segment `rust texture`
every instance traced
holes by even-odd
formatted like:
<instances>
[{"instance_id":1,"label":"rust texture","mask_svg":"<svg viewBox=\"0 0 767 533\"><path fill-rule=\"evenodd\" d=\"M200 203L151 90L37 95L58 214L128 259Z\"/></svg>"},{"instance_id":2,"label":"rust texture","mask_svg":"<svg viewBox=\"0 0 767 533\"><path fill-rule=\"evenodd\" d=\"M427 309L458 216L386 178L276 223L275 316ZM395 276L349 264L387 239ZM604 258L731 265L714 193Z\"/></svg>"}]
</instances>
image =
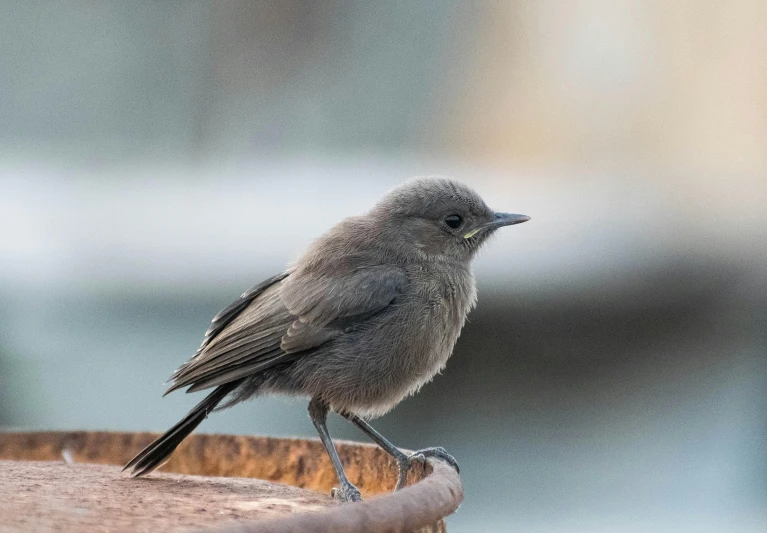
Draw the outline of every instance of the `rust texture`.
<instances>
[{"instance_id":1,"label":"rust texture","mask_svg":"<svg viewBox=\"0 0 767 533\"><path fill-rule=\"evenodd\" d=\"M347 533L370 532L403 533L413 532L424 533L446 533L443 517L455 511L464 497L460 478L453 468L441 462L429 460L428 467L433 468L433 473L421 481L402 490L359 503L338 506L313 513L298 513L279 519L270 519L215 529L208 533Z\"/></svg>"},{"instance_id":2,"label":"rust texture","mask_svg":"<svg viewBox=\"0 0 767 533\"><path fill-rule=\"evenodd\" d=\"M69 533L160 532L178 533L235 524L239 522L277 518L297 512L307 513L338 504L326 496L313 491L255 479L187 476L179 474L159 473L141 481L120 476L120 467L112 465L54 462L0 461L0 532L48 532L65 531Z\"/></svg>"},{"instance_id":3,"label":"rust texture","mask_svg":"<svg viewBox=\"0 0 767 533\"><path fill-rule=\"evenodd\" d=\"M237 531L305 531L309 532L352 531L444 531L443 517L455 510L462 499L462 489L459 477L451 468L436 461L414 468L409 479L411 486L399 492L388 494L396 483L396 469L394 461L380 449L372 445L338 441L337 448L350 480L358 486L367 500L361 504L337 506L320 511L310 505L312 513L294 513L286 517L264 514L239 514L238 518L249 522L238 526ZM319 440L193 434L178 449L161 471L221 478L255 478L317 491L329 506L334 503L326 496L337 481L330 461ZM0 432L0 460L33 461L61 461L65 456L76 463L92 463L122 465L158 435L150 433L67 432ZM135 483L131 487L143 487L146 481L157 479L160 474L153 474L143 481L120 478L119 482ZM263 490L254 492L249 504L262 509L255 503L259 498L274 502ZM178 485L182 488L193 481L181 476ZM287 508L294 512L301 506L290 504ZM115 476L110 475L109 480L116 483ZM223 519L216 524L227 524Z\"/></svg>"},{"instance_id":4,"label":"rust texture","mask_svg":"<svg viewBox=\"0 0 767 533\"><path fill-rule=\"evenodd\" d=\"M200 434L193 434L182 443L163 467L162 471L206 476L243 477L258 478L328 493L337 483L332 465L319 440ZM63 450L68 450L76 462L124 465L139 451L157 437L155 433L82 432L0 432L0 459L33 460L61 460ZM359 487L363 494L369 496L392 490L396 483L396 467L394 461L384 452L374 445L336 441L338 451L350 481ZM422 479L425 475L423 468L414 468L409 479L411 483Z\"/></svg>"}]
</instances>

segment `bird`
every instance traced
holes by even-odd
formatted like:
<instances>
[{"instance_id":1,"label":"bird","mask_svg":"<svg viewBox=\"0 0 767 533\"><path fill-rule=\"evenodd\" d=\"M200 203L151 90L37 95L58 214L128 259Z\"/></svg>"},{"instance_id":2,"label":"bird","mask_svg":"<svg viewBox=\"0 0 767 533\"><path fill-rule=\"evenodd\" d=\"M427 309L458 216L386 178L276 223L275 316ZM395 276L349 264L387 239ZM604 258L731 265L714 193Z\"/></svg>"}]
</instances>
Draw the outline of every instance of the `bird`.
<instances>
[{"instance_id":1,"label":"bird","mask_svg":"<svg viewBox=\"0 0 767 533\"><path fill-rule=\"evenodd\" d=\"M410 179L389 191L365 214L344 219L313 242L291 267L251 288L214 317L197 352L172 374L166 394L185 387L188 393L212 389L185 417L135 456L124 468L132 477L144 476L165 463L172 452L214 410L224 409L257 396L273 393L309 398L308 414L334 467L340 485L332 495L345 502L361 501L360 491L348 480L326 425L328 413L334 412L350 421L395 459L399 473L395 491L404 487L412 463L431 457L444 460L458 470L457 461L441 447L425 448L409 454L401 451L370 425L369 420L385 414L405 398L415 393L445 367L477 295L471 263L478 251L499 228L528 221L529 216L493 211L473 189L452 177L429 176Z\"/></svg>"}]
</instances>

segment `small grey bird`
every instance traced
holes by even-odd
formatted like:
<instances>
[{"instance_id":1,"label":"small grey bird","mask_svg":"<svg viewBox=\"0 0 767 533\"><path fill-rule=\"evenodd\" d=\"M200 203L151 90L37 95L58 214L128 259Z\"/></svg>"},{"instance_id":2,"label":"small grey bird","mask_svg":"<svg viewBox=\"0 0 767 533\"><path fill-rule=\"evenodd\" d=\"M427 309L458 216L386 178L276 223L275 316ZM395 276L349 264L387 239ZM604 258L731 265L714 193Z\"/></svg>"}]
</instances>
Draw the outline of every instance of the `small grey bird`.
<instances>
[{"instance_id":1,"label":"small grey bird","mask_svg":"<svg viewBox=\"0 0 767 533\"><path fill-rule=\"evenodd\" d=\"M469 264L480 247L499 227L526 222L529 216L493 212L472 189L453 179L429 177L411 180L390 191L367 214L343 220L313 243L292 267L254 287L214 317L197 353L171 376L168 392L188 386L188 393L213 388L212 392L166 433L150 444L125 466L133 476L142 476L157 468L214 408L223 409L263 393L280 393L309 397L309 414L337 472L340 488L334 495L345 501L360 501L360 492L347 478L325 424L330 409L349 420L397 460L399 471L397 489L403 487L412 462L427 457L438 457L458 468L454 459L441 448L428 448L407 456L369 425L366 419L383 415L407 396L416 392L445 366L469 312L476 302L475 282Z\"/></svg>"}]
</instances>

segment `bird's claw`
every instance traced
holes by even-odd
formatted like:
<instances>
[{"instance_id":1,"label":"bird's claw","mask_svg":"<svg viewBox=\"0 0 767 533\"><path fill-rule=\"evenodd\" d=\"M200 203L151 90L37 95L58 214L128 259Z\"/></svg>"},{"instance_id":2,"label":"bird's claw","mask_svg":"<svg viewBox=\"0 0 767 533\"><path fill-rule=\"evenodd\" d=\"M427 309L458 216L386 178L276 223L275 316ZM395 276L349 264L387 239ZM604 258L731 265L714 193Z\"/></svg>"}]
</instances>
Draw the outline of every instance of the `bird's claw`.
<instances>
[{"instance_id":1,"label":"bird's claw","mask_svg":"<svg viewBox=\"0 0 767 533\"><path fill-rule=\"evenodd\" d=\"M424 463L427 458L436 458L445 461L459 473L460 471L458 464L454 457L447 453L445 449L441 447L432 447L416 451L399 462L399 470L398 481L395 490L399 490L405 486L407 479L407 474L415 462Z\"/></svg>"},{"instance_id":2,"label":"bird's claw","mask_svg":"<svg viewBox=\"0 0 767 533\"><path fill-rule=\"evenodd\" d=\"M340 488L335 487L331 491L331 497L337 500L344 502L358 502L362 500L360 491L353 485L351 483L345 484Z\"/></svg>"}]
</instances>

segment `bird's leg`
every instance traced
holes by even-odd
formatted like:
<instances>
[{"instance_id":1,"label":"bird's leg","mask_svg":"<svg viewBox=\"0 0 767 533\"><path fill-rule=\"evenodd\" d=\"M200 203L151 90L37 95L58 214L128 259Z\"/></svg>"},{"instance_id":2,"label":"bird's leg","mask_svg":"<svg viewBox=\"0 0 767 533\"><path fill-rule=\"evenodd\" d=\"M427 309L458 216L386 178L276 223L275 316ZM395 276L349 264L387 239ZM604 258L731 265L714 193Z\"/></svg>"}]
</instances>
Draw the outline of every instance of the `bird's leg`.
<instances>
[{"instance_id":1,"label":"bird's leg","mask_svg":"<svg viewBox=\"0 0 767 533\"><path fill-rule=\"evenodd\" d=\"M396 460L398 465L398 479L395 490L399 490L405 486L407 479L407 475L414 462L422 462L428 457L438 458L444 460L459 472L459 468L456 460L441 447L428 448L417 451L410 455L405 454L390 442L367 422L355 414L341 412L340 414L351 422L360 429L367 435L379 446Z\"/></svg>"},{"instance_id":2,"label":"bird's leg","mask_svg":"<svg viewBox=\"0 0 767 533\"><path fill-rule=\"evenodd\" d=\"M326 424L327 416L329 409L327 405L319 399L315 397L310 402L308 407L309 415L329 456L337 474L340 484L340 489L333 489L332 496L345 502L356 502L361 501L361 496L360 492L348 479L345 473L339 457L328 431Z\"/></svg>"}]
</instances>

